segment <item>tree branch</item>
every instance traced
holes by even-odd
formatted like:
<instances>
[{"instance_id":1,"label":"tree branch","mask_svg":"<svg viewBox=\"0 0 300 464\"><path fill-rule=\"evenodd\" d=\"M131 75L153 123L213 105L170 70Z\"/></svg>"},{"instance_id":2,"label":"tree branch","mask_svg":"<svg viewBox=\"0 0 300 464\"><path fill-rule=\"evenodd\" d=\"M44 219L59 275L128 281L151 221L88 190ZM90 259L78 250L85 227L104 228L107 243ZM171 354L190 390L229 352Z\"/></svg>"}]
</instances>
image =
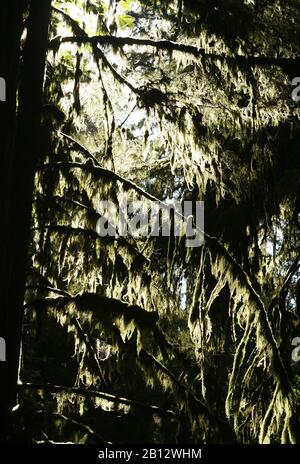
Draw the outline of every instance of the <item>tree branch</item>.
<instances>
[{"instance_id":1,"label":"tree branch","mask_svg":"<svg viewBox=\"0 0 300 464\"><path fill-rule=\"evenodd\" d=\"M54 298L47 298L35 300L26 303L25 307L38 306L44 305L46 307L55 307L66 304L75 303L79 310L83 312L88 311L92 311L100 320L103 319L107 320L109 318L112 320L117 318L122 315L126 316L129 320L133 320L138 326L142 326L153 331L155 334L155 327L159 318L158 313L154 311L147 311L136 305L130 305L120 300L93 293L84 293L74 296L65 296Z\"/></svg>"},{"instance_id":2,"label":"tree branch","mask_svg":"<svg viewBox=\"0 0 300 464\"><path fill-rule=\"evenodd\" d=\"M31 285L26 285L25 290L38 290L51 292L59 294L64 296L69 297L70 295L69 293L60 289L51 287L49 286L38 285L34 285L30 284Z\"/></svg>"},{"instance_id":3,"label":"tree branch","mask_svg":"<svg viewBox=\"0 0 300 464\"><path fill-rule=\"evenodd\" d=\"M126 179L118 174L108 169L99 166L95 166L88 164L79 163L73 162L59 162L57 163L49 163L45 164L39 168L40 170L52 168L54 167L62 170L65 169L80 169L97 175L101 178L105 177L109 181L118 181L122 183L126 189L132 189L142 196L153 202L157 202L162 205L169 209L171 207L166 204L153 195L149 193L140 187L135 183Z\"/></svg>"},{"instance_id":4,"label":"tree branch","mask_svg":"<svg viewBox=\"0 0 300 464\"><path fill-rule=\"evenodd\" d=\"M262 327L267 341L271 347L274 357L274 368L276 375L280 381L282 388L285 393L291 392L291 387L289 377L286 370L271 326L266 308L259 295L254 288L251 283L248 275L241 266L230 253L222 243L220 243L216 237L211 236L198 228L195 228L204 235L207 243L211 245L220 255L224 257L237 276L241 284L246 288L259 311ZM138 193L151 201L157 202L157 198L143 190L134 183L105 168L91 166L79 163L69 163L62 162L58 163L50 163L42 166L41 169L52 167L64 168L68 169L73 168L79 168L89 172L98 173L101 177L105 176L109 180L114 181L118 180L126 187L134 190ZM163 207L168 209L171 207L159 200L159 204ZM184 216L175 211L175 214L185 220ZM95 234L99 238L95 231Z\"/></svg>"},{"instance_id":5,"label":"tree branch","mask_svg":"<svg viewBox=\"0 0 300 464\"><path fill-rule=\"evenodd\" d=\"M54 131L56 132L58 136L60 136L64 138L70 142L72 146L76 148L89 159L92 159L93 161L96 166L100 166L100 165L99 161L95 158L93 154L89 152L86 148L73 138L71 136L60 131Z\"/></svg>"},{"instance_id":6,"label":"tree branch","mask_svg":"<svg viewBox=\"0 0 300 464\"><path fill-rule=\"evenodd\" d=\"M284 57L280 58L268 57L237 55L228 56L230 55L211 53L207 52L203 49L191 45L187 45L171 41L164 40L139 39L131 37L118 37L106 35L89 37L85 36L80 36L60 37L60 43L77 43L81 44L88 43L95 43L101 45L111 45L114 47L123 47L124 45L137 46L148 46L159 50L176 51L196 57L196 58L205 57L223 62L228 62L235 64L244 65L242 64L265 66L275 65L285 69L291 66L300 66L300 58L288 58ZM49 48L53 47L53 41L50 41Z\"/></svg>"},{"instance_id":7,"label":"tree branch","mask_svg":"<svg viewBox=\"0 0 300 464\"><path fill-rule=\"evenodd\" d=\"M32 201L34 202L38 201L37 198L47 201L47 200L51 200L60 201L64 203L68 203L75 206L95 214L99 214L95 209L80 202L66 197L64 197L57 195L49 195L37 194L37 197Z\"/></svg>"},{"instance_id":8,"label":"tree branch","mask_svg":"<svg viewBox=\"0 0 300 464\"><path fill-rule=\"evenodd\" d=\"M65 12L57 8L53 7L53 10L57 13L63 16L65 20L70 26L75 34L83 37L87 41L84 43L91 43L93 53L97 63L100 58L104 64L111 72L115 79L119 81L121 84L126 85L129 89L135 93L139 93L138 89L137 89L121 75L119 74L109 61L101 50L97 47L97 43L94 41L88 41L89 38L85 30L81 28L77 22ZM56 45L58 44L57 37L54 42Z\"/></svg>"},{"instance_id":9,"label":"tree branch","mask_svg":"<svg viewBox=\"0 0 300 464\"><path fill-rule=\"evenodd\" d=\"M145 256L128 241L122 236L118 236L112 237L110 236L100 237L96 231L89 229L70 227L72 226L61 224L49 224L49 225L34 227L30 230L33 232L35 231L46 230L55 231L63 234L70 235L87 236L95 240L105 241L109 244L116 243L126 248L139 257L144 264L151 265L151 260Z\"/></svg>"},{"instance_id":10,"label":"tree branch","mask_svg":"<svg viewBox=\"0 0 300 464\"><path fill-rule=\"evenodd\" d=\"M139 408L152 414L156 414L160 416L165 416L177 420L179 420L174 412L170 410L166 410L156 406L146 404L125 398L119 397L111 394L89 390L84 389L75 387L53 385L37 384L25 383L27 384L18 384L18 391L35 390L43 390L48 392L57 393L62 393L64 392L72 394L76 394L88 397L94 396L105 400L114 403L127 405L133 407Z\"/></svg>"}]
</instances>

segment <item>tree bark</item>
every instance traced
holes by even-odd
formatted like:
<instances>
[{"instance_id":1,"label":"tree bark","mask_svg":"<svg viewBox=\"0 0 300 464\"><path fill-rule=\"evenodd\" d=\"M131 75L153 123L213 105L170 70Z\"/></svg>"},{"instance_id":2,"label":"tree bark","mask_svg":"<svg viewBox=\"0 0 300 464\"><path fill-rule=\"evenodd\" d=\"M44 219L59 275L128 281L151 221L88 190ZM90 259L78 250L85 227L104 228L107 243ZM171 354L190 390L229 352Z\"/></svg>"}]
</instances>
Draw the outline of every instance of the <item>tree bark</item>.
<instances>
[{"instance_id":1,"label":"tree bark","mask_svg":"<svg viewBox=\"0 0 300 464\"><path fill-rule=\"evenodd\" d=\"M1 274L0 285L0 336L6 340L7 334L6 326L7 320L7 312L9 305L7 299L8 277L9 253L8 245L9 235L9 218L10 187L12 163L15 145L16 131L16 98L17 78L19 63L20 41L22 26L22 19L25 5L25 1L13 0L7 0L0 3L0 77L4 79L6 90L5 101L0 101L0 116L1 120L0 129L0 213L1 217L0 238L0 270ZM6 421L7 392L8 386L7 382L8 368L8 364L4 362L0 362L0 433L1 441Z\"/></svg>"},{"instance_id":2,"label":"tree bark","mask_svg":"<svg viewBox=\"0 0 300 464\"><path fill-rule=\"evenodd\" d=\"M0 329L1 336L6 340L7 354L6 362L0 363L1 384L0 389L0 438L2 442L9 440L8 432L10 412L16 401L23 314L23 307L28 246L30 234L31 209L35 169L39 153L39 136L40 114L46 55L48 43L48 33L51 11L51 0L31 0L30 9L27 25L27 37L25 46L18 102L19 104L15 131L10 125L6 128L8 141L5 148L6 157L4 165L5 189L3 198L5 198L3 209L5 213L3 230L4 240L1 244L3 256L1 266L6 276L1 286ZM13 32L8 32L10 38L15 45L16 57L20 42L14 34L21 30L22 12L21 6L16 4L23 2L15 1L16 7L7 7L7 14L10 21L8 28L13 26ZM14 83L18 74L18 59L11 59L9 80ZM15 107L14 103L16 93L14 85L9 110L9 115L15 122ZM10 51L10 41L6 42Z\"/></svg>"}]
</instances>

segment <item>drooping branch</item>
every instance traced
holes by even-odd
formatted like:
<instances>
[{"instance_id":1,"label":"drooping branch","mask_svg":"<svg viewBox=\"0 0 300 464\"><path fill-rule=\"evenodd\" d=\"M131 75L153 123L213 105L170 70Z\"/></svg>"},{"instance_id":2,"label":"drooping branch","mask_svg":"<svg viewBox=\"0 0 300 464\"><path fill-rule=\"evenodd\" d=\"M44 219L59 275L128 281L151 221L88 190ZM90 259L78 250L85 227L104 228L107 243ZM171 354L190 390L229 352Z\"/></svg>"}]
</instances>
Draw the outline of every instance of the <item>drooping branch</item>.
<instances>
[{"instance_id":1,"label":"drooping branch","mask_svg":"<svg viewBox=\"0 0 300 464\"><path fill-rule=\"evenodd\" d=\"M133 93L138 94L139 94L139 89L138 89L131 84L127 79L117 72L117 71L114 67L109 61L106 57L104 53L97 47L96 48L95 46L97 55L99 56L103 63L111 72L114 78L118 81L123 85L127 86Z\"/></svg>"},{"instance_id":2,"label":"drooping branch","mask_svg":"<svg viewBox=\"0 0 300 464\"><path fill-rule=\"evenodd\" d=\"M129 89L135 93L138 93L138 89L135 88L131 83L127 81L127 79L117 72L117 71L114 67L109 61L103 52L97 47L97 43L94 41L88 41L87 39L89 38L85 30L79 26L77 22L65 12L57 8L52 8L55 12L63 16L64 19L71 28L74 33L86 39L86 43L91 43L93 53L98 66L98 59L102 60L103 64L110 70L115 79L121 83L122 85L126 85ZM57 47L57 37L55 43Z\"/></svg>"},{"instance_id":3,"label":"drooping branch","mask_svg":"<svg viewBox=\"0 0 300 464\"><path fill-rule=\"evenodd\" d=\"M39 285L35 285L29 284L31 285L26 285L25 290L38 290L50 292L62 295L68 297L71 295L67 292L63 290L56 288L48 286Z\"/></svg>"},{"instance_id":4,"label":"drooping branch","mask_svg":"<svg viewBox=\"0 0 300 464\"><path fill-rule=\"evenodd\" d=\"M100 239L100 238L96 231L95 231L88 229L78 228L72 227L68 225L58 224L50 224L48 225L35 227L30 230L34 231L38 231L47 230L58 232L67 235L75 235L92 238L93 239ZM107 243L113 243L117 240L115 237L111 237L107 236L108 237L101 237L102 240L105 239Z\"/></svg>"},{"instance_id":5,"label":"drooping branch","mask_svg":"<svg viewBox=\"0 0 300 464\"><path fill-rule=\"evenodd\" d=\"M145 404L140 402L106 393L74 387L53 385L25 383L25 384L18 384L18 390L22 392L30 390L43 391L55 393L64 393L75 394L80 395L86 397L97 397L104 400L117 404L122 404L141 409L152 414L156 414L163 417L168 417L174 420L179 420L174 412L170 410L166 410L162 408L152 405Z\"/></svg>"},{"instance_id":6,"label":"drooping branch","mask_svg":"<svg viewBox=\"0 0 300 464\"><path fill-rule=\"evenodd\" d=\"M263 302L251 283L249 277L240 264L235 259L221 242L215 237L211 236L198 228L197 229L198 231L204 234L207 244L212 246L214 250L223 257L224 257L237 276L241 284L246 288L259 311L261 316L262 325L264 333L274 353L275 365L277 366L278 374L281 379L282 385L285 385L285 389L290 390L290 384L284 364L280 356L279 350L272 330L267 311ZM158 202L159 205L169 210L170 206L159 200L154 196L150 194L136 184L107 169L79 163L67 163L62 162L58 163L50 163L42 166L42 169L55 166L61 169L79 168L91 172L98 174L105 177L109 180L116 181L120 181L126 188L134 190L141 195L151 201ZM186 218L175 210L175 214L182 219Z\"/></svg>"},{"instance_id":7,"label":"drooping branch","mask_svg":"<svg viewBox=\"0 0 300 464\"><path fill-rule=\"evenodd\" d=\"M216 251L224 257L237 276L239 281L248 292L259 313L261 325L263 330L264 337L270 346L273 354L274 362L274 370L284 392L287 394L291 392L291 386L289 378L282 359L280 353L272 328L269 318L267 310L262 300L257 292L252 285L249 277L242 267L232 256L225 247L215 238L205 234L207 243L213 245Z\"/></svg>"},{"instance_id":8,"label":"drooping branch","mask_svg":"<svg viewBox=\"0 0 300 464\"><path fill-rule=\"evenodd\" d=\"M77 228L68 225L58 224L50 224L48 225L35 227L30 230L37 231L48 230L57 232L66 235L72 236L87 237L94 240L104 241L108 244L112 244L117 243L127 249L134 254L140 258L141 262L148 265L152 264L150 259L143 254L133 245L125 238L121 236L116 236L112 237L110 236L100 237L96 231L89 229L77 227Z\"/></svg>"},{"instance_id":9,"label":"drooping branch","mask_svg":"<svg viewBox=\"0 0 300 464\"><path fill-rule=\"evenodd\" d=\"M75 206L90 212L94 214L99 214L95 209L80 202L66 197L63 197L59 195L47 195L37 194L36 198L32 201L35 203L41 199L46 201L49 200L53 200L58 201L63 203L67 203L73 206Z\"/></svg>"},{"instance_id":10,"label":"drooping branch","mask_svg":"<svg viewBox=\"0 0 300 464\"><path fill-rule=\"evenodd\" d=\"M247 64L250 66L254 65L263 66L268 66L273 65L278 66L285 70L291 67L291 66L296 67L300 65L300 58L279 58L259 56L248 56L235 54L231 56L227 55L208 52L201 48L195 46L183 44L167 40L138 39L131 37L119 37L105 35L101 36L92 36L94 37L79 36L59 37L59 43L75 43L79 44L90 43L95 43L101 45L111 45L116 48L126 46L124 45L137 46L147 46L152 47L158 50L165 50L170 52L175 51L190 55L196 58L206 57L211 59L234 64L243 65ZM50 48L57 44L57 37L55 41L51 41L49 45Z\"/></svg>"},{"instance_id":11,"label":"drooping branch","mask_svg":"<svg viewBox=\"0 0 300 464\"><path fill-rule=\"evenodd\" d=\"M93 154L89 152L87 148L86 148L81 144L69 135L64 133L60 131L56 131L58 137L62 137L66 139L70 144L71 146L75 148L87 158L93 160L93 161L96 166L100 166L100 165L99 161L95 158Z\"/></svg>"},{"instance_id":12,"label":"drooping branch","mask_svg":"<svg viewBox=\"0 0 300 464\"><path fill-rule=\"evenodd\" d=\"M151 201L155 202L164 203L159 200L156 197L137 185L137 184L108 169L98 166L94 166L90 164L86 164L73 162L59 162L57 163L47 163L40 167L41 170L52 168L57 168L61 170L80 169L87 172L93 173L101 179L106 179L107 181L111 181L115 182L118 181L122 183L125 189L132 189L136 191L140 195L146 198ZM165 205L167 206L169 210L169 206Z\"/></svg>"},{"instance_id":13,"label":"drooping branch","mask_svg":"<svg viewBox=\"0 0 300 464\"><path fill-rule=\"evenodd\" d=\"M26 303L25 307L52 307L57 308L71 303L75 303L78 309L83 312L88 311L92 311L94 315L101 320L114 319L124 315L128 320L133 320L138 325L142 327L146 327L150 330L154 330L159 318L157 312L151 311L147 311L136 305L130 305L122 301L93 293L85 293L74 296L66 296L55 298L47 298L31 301Z\"/></svg>"},{"instance_id":14,"label":"drooping branch","mask_svg":"<svg viewBox=\"0 0 300 464\"><path fill-rule=\"evenodd\" d=\"M52 6L52 11L62 16L64 20L67 24L72 30L75 34L77 34L81 35L83 31L81 27L79 26L78 22L71 17L68 13L56 7Z\"/></svg>"}]
</instances>

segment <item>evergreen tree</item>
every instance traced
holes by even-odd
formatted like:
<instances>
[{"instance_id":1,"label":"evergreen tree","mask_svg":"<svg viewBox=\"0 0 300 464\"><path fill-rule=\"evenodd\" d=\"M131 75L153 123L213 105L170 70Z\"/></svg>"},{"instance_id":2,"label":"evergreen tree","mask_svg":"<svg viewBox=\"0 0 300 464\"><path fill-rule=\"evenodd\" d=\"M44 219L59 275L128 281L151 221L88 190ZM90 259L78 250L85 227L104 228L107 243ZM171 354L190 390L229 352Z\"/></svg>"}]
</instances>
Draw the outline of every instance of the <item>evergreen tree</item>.
<instances>
[{"instance_id":1,"label":"evergreen tree","mask_svg":"<svg viewBox=\"0 0 300 464\"><path fill-rule=\"evenodd\" d=\"M299 329L299 308L297 294L299 275L299 108L290 81L299 75L299 47L296 34L300 21L300 12L296 1L208 1L52 1L52 18L49 22L50 1L31 2L27 20L25 4L23 10L27 39L20 43L22 53L15 148L7 152L4 189L11 201L2 208L8 216L3 244L4 268L8 270L2 293L1 322L7 342L16 341L5 368L10 374L4 388L7 407L14 405L21 324L23 333L17 405L12 411L13 426L7 433L10 439L30 442L115 443L140 442L219 443L300 443L299 408L297 381L291 355L293 339ZM148 216L155 203L169 219L170 235L124 234L113 212L103 205L103 199L119 210L122 202L138 205ZM171 201L205 202L204 245L190 248L185 228L174 237L175 224L184 217L169 208ZM99 224L105 225L111 233L101 237ZM14 58L14 69L12 75L17 76L18 60ZM18 215L14 214L22 200L23 209ZM21 38L21 10L17 29ZM24 319L22 305L26 277ZM10 110L14 118L15 108L12 100ZM29 242L27 266L26 247Z\"/></svg>"}]
</instances>

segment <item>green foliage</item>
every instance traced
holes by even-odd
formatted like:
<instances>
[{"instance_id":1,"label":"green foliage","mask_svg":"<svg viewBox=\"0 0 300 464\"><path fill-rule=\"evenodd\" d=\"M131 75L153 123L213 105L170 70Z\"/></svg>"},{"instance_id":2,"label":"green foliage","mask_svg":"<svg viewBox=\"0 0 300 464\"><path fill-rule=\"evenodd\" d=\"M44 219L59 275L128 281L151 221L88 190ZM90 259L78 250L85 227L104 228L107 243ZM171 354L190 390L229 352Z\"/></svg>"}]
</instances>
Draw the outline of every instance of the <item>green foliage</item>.
<instances>
[{"instance_id":1,"label":"green foliage","mask_svg":"<svg viewBox=\"0 0 300 464\"><path fill-rule=\"evenodd\" d=\"M125 30L126 28L133 29L135 22L135 18L129 15L124 14L122 15L117 15L116 17L117 23L119 27L121 30Z\"/></svg>"}]
</instances>

